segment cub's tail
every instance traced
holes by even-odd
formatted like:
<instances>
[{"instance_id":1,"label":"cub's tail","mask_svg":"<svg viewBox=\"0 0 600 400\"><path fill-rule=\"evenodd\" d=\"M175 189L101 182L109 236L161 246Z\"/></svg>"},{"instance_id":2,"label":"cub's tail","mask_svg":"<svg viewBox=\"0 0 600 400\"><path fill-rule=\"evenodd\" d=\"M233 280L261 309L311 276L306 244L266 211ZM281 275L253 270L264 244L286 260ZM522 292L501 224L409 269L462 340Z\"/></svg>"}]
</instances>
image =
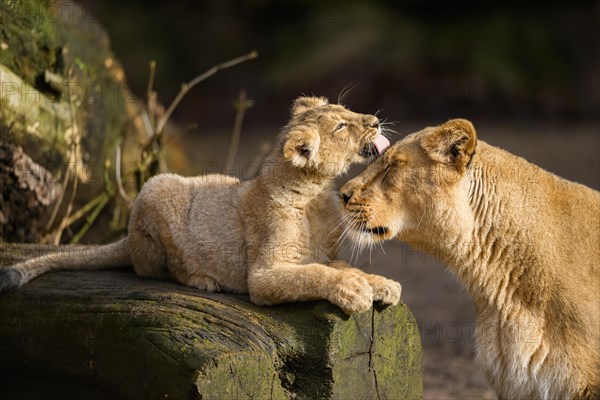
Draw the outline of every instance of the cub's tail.
<instances>
[{"instance_id":1,"label":"cub's tail","mask_svg":"<svg viewBox=\"0 0 600 400\"><path fill-rule=\"evenodd\" d=\"M128 237L114 243L100 246L87 246L79 248L71 248L67 250L58 252L27 260L4 268L0 268L0 293L11 288L19 287L40 275L47 272L57 270L87 270L104 269L122 267L130 265L130 258L128 248Z\"/></svg>"}]
</instances>

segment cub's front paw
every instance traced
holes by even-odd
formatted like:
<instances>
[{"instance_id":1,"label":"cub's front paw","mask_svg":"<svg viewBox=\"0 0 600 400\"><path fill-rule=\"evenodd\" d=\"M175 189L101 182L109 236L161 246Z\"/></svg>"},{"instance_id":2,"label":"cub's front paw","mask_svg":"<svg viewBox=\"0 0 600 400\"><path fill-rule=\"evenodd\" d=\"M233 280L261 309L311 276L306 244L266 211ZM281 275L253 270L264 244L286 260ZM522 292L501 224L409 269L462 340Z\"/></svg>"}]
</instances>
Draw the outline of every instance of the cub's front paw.
<instances>
[{"instance_id":1,"label":"cub's front paw","mask_svg":"<svg viewBox=\"0 0 600 400\"><path fill-rule=\"evenodd\" d=\"M371 308L373 301L373 289L367 280L356 274L349 272L343 272L338 280L335 284L333 291L329 297L329 301L337 305L347 314L351 314L355 312L362 312Z\"/></svg>"},{"instance_id":2,"label":"cub's front paw","mask_svg":"<svg viewBox=\"0 0 600 400\"><path fill-rule=\"evenodd\" d=\"M400 301L402 289L400 283L390 279L381 276L368 274L366 278L373 290L373 296L375 301L378 301L386 305L396 305Z\"/></svg>"}]
</instances>

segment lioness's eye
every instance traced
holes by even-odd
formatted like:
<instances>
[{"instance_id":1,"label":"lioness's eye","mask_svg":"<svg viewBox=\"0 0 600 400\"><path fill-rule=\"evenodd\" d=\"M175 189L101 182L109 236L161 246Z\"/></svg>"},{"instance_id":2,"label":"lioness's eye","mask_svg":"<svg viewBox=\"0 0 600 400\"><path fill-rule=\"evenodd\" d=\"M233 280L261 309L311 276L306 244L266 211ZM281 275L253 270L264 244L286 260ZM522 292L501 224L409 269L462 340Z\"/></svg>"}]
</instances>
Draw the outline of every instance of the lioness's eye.
<instances>
[{"instance_id":1,"label":"lioness's eye","mask_svg":"<svg viewBox=\"0 0 600 400\"><path fill-rule=\"evenodd\" d=\"M347 123L345 122L340 122L336 127L334 131L337 131L345 127L346 125L347 127Z\"/></svg>"}]
</instances>

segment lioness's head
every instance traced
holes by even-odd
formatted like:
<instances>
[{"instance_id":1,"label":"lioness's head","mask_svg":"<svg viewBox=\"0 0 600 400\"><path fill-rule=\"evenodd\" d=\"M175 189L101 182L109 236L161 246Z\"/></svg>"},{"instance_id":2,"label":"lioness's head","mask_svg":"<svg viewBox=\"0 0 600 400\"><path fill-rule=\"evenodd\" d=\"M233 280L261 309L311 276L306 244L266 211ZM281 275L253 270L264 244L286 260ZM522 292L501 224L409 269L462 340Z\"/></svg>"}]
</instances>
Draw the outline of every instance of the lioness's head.
<instances>
[{"instance_id":1,"label":"lioness's head","mask_svg":"<svg viewBox=\"0 0 600 400\"><path fill-rule=\"evenodd\" d=\"M464 178L477 144L475 128L468 120L454 119L436 127L429 127L406 137L392 146L360 175L346 183L339 192L344 213L349 216L346 220L350 238L361 245L394 238L414 243L423 242L423 236L438 231L440 226L449 230L464 231L470 220L466 216L468 201L464 198L466 194Z\"/></svg>"},{"instance_id":2,"label":"lioness's head","mask_svg":"<svg viewBox=\"0 0 600 400\"><path fill-rule=\"evenodd\" d=\"M293 104L290 121L282 131L283 158L297 168L315 171L327 176L337 176L345 172L351 164L366 162L371 160L384 151L389 145L389 141L381 134L380 121L376 116L372 115L355 113L338 104L330 104L325 97L299 97Z\"/></svg>"}]
</instances>

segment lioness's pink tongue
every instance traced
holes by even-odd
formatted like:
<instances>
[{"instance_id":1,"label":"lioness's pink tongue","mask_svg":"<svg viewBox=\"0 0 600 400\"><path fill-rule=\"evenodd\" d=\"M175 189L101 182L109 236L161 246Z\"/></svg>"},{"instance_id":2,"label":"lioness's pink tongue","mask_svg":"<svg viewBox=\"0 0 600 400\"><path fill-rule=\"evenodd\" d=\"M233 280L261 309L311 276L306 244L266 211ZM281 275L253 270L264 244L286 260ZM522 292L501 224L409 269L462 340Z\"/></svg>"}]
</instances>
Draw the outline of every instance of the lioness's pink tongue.
<instances>
[{"instance_id":1,"label":"lioness's pink tongue","mask_svg":"<svg viewBox=\"0 0 600 400\"><path fill-rule=\"evenodd\" d=\"M377 151L378 155L381 155L386 148L390 146L390 143L388 139L384 136L380 134L378 134L373 143Z\"/></svg>"}]
</instances>

